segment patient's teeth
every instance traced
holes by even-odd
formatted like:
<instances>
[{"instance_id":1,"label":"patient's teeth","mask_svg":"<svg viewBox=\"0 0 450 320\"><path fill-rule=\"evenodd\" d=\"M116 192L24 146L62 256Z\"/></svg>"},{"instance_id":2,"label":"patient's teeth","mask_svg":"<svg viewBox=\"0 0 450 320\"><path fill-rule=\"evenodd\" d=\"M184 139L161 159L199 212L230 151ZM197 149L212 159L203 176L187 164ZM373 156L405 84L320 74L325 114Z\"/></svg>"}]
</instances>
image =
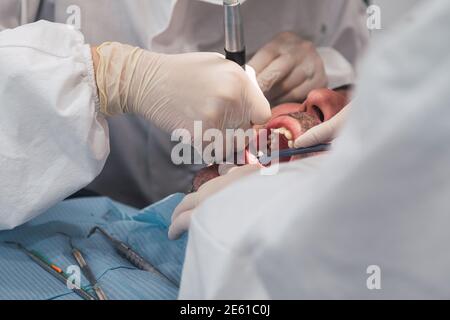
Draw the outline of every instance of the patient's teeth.
<instances>
[{"instance_id":1,"label":"patient's teeth","mask_svg":"<svg viewBox=\"0 0 450 320\"><path fill-rule=\"evenodd\" d=\"M287 129L284 133L285 137L289 140L292 140L293 136L291 132L288 130Z\"/></svg>"},{"instance_id":2,"label":"patient's teeth","mask_svg":"<svg viewBox=\"0 0 450 320\"><path fill-rule=\"evenodd\" d=\"M290 140L288 143L289 148L294 148L294 141Z\"/></svg>"},{"instance_id":3,"label":"patient's teeth","mask_svg":"<svg viewBox=\"0 0 450 320\"><path fill-rule=\"evenodd\" d=\"M283 128L279 128L279 133L281 134L285 134L286 130L286 128L282 127Z\"/></svg>"}]
</instances>

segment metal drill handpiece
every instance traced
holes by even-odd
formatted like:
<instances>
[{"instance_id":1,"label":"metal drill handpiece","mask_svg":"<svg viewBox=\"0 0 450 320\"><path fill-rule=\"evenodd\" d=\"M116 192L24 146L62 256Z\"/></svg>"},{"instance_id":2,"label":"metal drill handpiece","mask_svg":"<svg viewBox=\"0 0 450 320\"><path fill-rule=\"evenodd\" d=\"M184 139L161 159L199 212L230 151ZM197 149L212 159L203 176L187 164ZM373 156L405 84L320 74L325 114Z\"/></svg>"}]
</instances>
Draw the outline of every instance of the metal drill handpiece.
<instances>
[{"instance_id":1,"label":"metal drill handpiece","mask_svg":"<svg viewBox=\"0 0 450 320\"><path fill-rule=\"evenodd\" d=\"M237 63L245 68L246 60L246 49L244 35L244 25L242 17L240 8L241 8L240 2L236 0L224 0L224 21L225 43L225 48L226 58Z\"/></svg>"}]
</instances>

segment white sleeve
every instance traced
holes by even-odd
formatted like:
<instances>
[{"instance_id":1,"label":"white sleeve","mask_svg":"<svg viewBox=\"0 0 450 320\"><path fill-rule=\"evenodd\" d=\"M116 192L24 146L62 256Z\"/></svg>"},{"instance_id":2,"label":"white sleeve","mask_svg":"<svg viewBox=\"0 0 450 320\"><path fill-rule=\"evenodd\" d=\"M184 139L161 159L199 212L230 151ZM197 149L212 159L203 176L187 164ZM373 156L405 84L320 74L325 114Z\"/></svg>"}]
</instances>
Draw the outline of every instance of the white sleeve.
<instances>
[{"instance_id":1,"label":"white sleeve","mask_svg":"<svg viewBox=\"0 0 450 320\"><path fill-rule=\"evenodd\" d=\"M84 37L70 26L41 21L21 27L0 32L0 230L13 228L42 213L50 207L88 184L99 174L103 167L109 152L108 126L106 120L98 111L98 99L90 47L84 43Z\"/></svg>"}]
</instances>

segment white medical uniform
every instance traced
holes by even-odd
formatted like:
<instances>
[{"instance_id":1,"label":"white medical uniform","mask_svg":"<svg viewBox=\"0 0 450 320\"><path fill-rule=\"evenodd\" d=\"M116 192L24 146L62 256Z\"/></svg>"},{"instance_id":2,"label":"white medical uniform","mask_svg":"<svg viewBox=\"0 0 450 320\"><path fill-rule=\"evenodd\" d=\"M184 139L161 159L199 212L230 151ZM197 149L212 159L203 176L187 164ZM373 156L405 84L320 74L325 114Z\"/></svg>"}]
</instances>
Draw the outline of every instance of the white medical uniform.
<instances>
[{"instance_id":1,"label":"white medical uniform","mask_svg":"<svg viewBox=\"0 0 450 320\"><path fill-rule=\"evenodd\" d=\"M100 173L109 151L108 126L102 116L96 112L96 93L91 58L85 43L98 44L111 39L161 52L174 53L193 51L223 51L224 38L221 6L207 2L187 0L95 0L27 0L0 0L0 28L13 28L25 21L31 22L43 18L53 21L80 26L85 39L77 32L61 25L39 23L0 33L0 99L2 107L0 121L0 229L13 227L30 219L66 196L85 186ZM345 62L340 64L339 52L352 64L356 63L367 42L364 7L361 0L248 0L243 5L243 13L246 25L246 38L249 57L279 32L291 30L313 41L317 46L326 48L323 54L328 73L336 85L347 83L352 78ZM111 153L102 174L89 188L135 206L143 206L175 191L188 191L196 167L173 165L170 159L171 144L168 135L141 119L130 116L109 119ZM20 3L29 4L21 8Z\"/></svg>"},{"instance_id":2,"label":"white medical uniform","mask_svg":"<svg viewBox=\"0 0 450 320\"><path fill-rule=\"evenodd\" d=\"M359 87L352 115L332 153L319 159L319 163L313 158L284 166L278 175L267 177L255 175L237 183L208 201L194 214L192 223L181 288L180 298L311 299L445 298L450 298L450 256L449 245L450 207L450 106L450 43L446 34L450 28L450 1L427 1L411 13L380 43L375 45L360 74Z\"/></svg>"}]
</instances>

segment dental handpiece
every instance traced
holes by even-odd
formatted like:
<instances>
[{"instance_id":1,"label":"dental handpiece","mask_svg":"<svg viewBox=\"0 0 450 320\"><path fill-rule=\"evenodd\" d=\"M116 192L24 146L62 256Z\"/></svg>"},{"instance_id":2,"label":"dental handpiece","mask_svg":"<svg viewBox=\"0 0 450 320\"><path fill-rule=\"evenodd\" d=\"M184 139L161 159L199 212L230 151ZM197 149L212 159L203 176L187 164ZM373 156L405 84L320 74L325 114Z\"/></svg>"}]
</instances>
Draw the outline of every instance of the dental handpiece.
<instances>
[{"instance_id":1,"label":"dental handpiece","mask_svg":"<svg viewBox=\"0 0 450 320\"><path fill-rule=\"evenodd\" d=\"M117 253L131 263L132 265L141 270L157 274L167 280L174 285L178 287L176 283L166 276L152 265L151 263L146 260L129 246L123 242L113 237L100 227L95 227L89 232L88 238L91 237L97 230L101 233L111 242Z\"/></svg>"},{"instance_id":2,"label":"dental handpiece","mask_svg":"<svg viewBox=\"0 0 450 320\"><path fill-rule=\"evenodd\" d=\"M225 39L225 53L227 59L235 62L241 66L245 69L246 61L246 51L244 35L244 27L241 12L241 5L239 0L223 0L224 10L224 17Z\"/></svg>"}]
</instances>

